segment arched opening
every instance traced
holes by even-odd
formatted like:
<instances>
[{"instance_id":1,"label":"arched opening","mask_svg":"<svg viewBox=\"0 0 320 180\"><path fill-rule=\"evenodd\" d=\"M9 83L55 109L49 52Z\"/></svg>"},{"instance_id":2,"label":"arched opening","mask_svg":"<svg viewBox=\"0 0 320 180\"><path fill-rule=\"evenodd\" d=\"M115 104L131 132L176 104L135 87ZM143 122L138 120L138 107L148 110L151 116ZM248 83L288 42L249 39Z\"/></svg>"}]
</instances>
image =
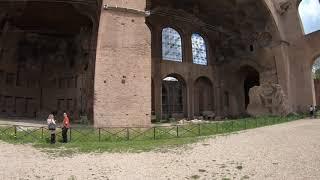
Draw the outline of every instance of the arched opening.
<instances>
[{"instance_id":1,"label":"arched opening","mask_svg":"<svg viewBox=\"0 0 320 180\"><path fill-rule=\"evenodd\" d=\"M215 102L217 114L228 114L236 116L245 112L245 108L249 102L249 89L256 84L251 82L253 78L249 75L246 81L246 91L244 85L245 78L240 79L240 76L230 77L234 70L240 68L243 63L243 57L248 57L252 58L252 62L261 63L265 58L261 58L265 49L272 46L280 40L280 34L274 18L271 10L273 5L262 0L228 1L205 1L191 0L187 2L180 0L151 0L148 7L152 13L145 20L154 27L155 34L152 43L155 44L153 48L153 75L155 78L157 74L166 74L169 72L183 72L186 79L194 79L200 76L210 77L213 71L217 72L217 81L221 82L221 90L219 100ZM179 31L183 41L182 51L185 62L181 63L168 63L163 61L163 51L161 51L161 37L162 29L168 25L172 24ZM188 91L188 110L190 110L188 117L193 118L192 116L201 114L202 108L201 101L198 106L192 101L199 101L200 97L194 97L192 93ZM255 62L255 58L263 60ZM194 87L189 88L194 92ZM273 71L275 66L270 67ZM175 39L179 41L179 38L170 38ZM203 65L208 66L199 66L198 64ZM237 74L239 70L235 70Z\"/></svg>"},{"instance_id":2,"label":"arched opening","mask_svg":"<svg viewBox=\"0 0 320 180\"><path fill-rule=\"evenodd\" d=\"M319 105L320 103L320 57L316 58L312 66L312 79L314 84L313 88L316 105Z\"/></svg>"},{"instance_id":3,"label":"arched opening","mask_svg":"<svg viewBox=\"0 0 320 180\"><path fill-rule=\"evenodd\" d=\"M42 120L51 113L55 114L61 118L64 111L68 113L72 121L80 120L81 116L85 116L92 121L93 107L93 84L95 64L95 53L97 33L97 26L94 21L98 19L96 12L99 12L99 8L94 5L83 5L75 6L71 3L30 1L14 4L7 2L2 2L0 9L0 74L0 116L13 117L29 118ZM87 8L89 13L79 10L83 8ZM95 8L95 14L88 9Z\"/></svg>"},{"instance_id":4,"label":"arched opening","mask_svg":"<svg viewBox=\"0 0 320 180\"><path fill-rule=\"evenodd\" d=\"M320 30L320 4L319 0L302 0L299 5L298 8L299 13L302 26L305 34L309 34L316 31Z\"/></svg>"},{"instance_id":5,"label":"arched opening","mask_svg":"<svg viewBox=\"0 0 320 180\"><path fill-rule=\"evenodd\" d=\"M162 59L165 60L171 61L182 62L182 39L180 34L179 33L179 32L172 28L168 27L162 30Z\"/></svg>"},{"instance_id":6,"label":"arched opening","mask_svg":"<svg viewBox=\"0 0 320 180\"><path fill-rule=\"evenodd\" d=\"M260 86L260 76L258 71L254 68L250 66L243 66L240 71L242 75L243 80L244 98L244 105L246 110L247 108L250 103L250 98L249 93L251 88L255 86Z\"/></svg>"},{"instance_id":7,"label":"arched opening","mask_svg":"<svg viewBox=\"0 0 320 180\"><path fill-rule=\"evenodd\" d=\"M166 119L169 118L174 118L179 119L183 118L187 116L186 105L187 94L186 93L186 84L183 78L179 75L174 74L168 76L162 80L162 118Z\"/></svg>"},{"instance_id":8,"label":"arched opening","mask_svg":"<svg viewBox=\"0 0 320 180\"><path fill-rule=\"evenodd\" d=\"M202 116L204 113L209 111L212 112L214 111L214 99L213 86L210 80L206 77L200 77L195 81L194 90L194 112L195 116Z\"/></svg>"},{"instance_id":9,"label":"arched opening","mask_svg":"<svg viewBox=\"0 0 320 180\"><path fill-rule=\"evenodd\" d=\"M193 62L194 64L203 65L208 65L207 58L207 49L206 44L204 39L201 35L197 33L193 33L191 37L192 47Z\"/></svg>"}]
</instances>

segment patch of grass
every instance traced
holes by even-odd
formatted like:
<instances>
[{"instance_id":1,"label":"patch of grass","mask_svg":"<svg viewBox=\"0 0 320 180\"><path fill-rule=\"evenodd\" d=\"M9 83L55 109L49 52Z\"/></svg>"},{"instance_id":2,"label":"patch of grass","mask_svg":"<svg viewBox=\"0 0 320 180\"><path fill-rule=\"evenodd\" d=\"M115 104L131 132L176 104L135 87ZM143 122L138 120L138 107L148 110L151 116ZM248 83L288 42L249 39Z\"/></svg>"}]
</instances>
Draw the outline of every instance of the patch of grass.
<instances>
[{"instance_id":1,"label":"patch of grass","mask_svg":"<svg viewBox=\"0 0 320 180\"><path fill-rule=\"evenodd\" d=\"M72 176L69 177L68 180L76 180L76 177L72 175Z\"/></svg>"},{"instance_id":2,"label":"patch of grass","mask_svg":"<svg viewBox=\"0 0 320 180\"><path fill-rule=\"evenodd\" d=\"M251 178L247 175L246 175L242 177L241 176L241 180L249 179Z\"/></svg>"},{"instance_id":3,"label":"patch of grass","mask_svg":"<svg viewBox=\"0 0 320 180\"><path fill-rule=\"evenodd\" d=\"M198 175L195 175L191 176L191 179L196 180L196 179L200 179L200 176Z\"/></svg>"},{"instance_id":4,"label":"patch of grass","mask_svg":"<svg viewBox=\"0 0 320 180\"><path fill-rule=\"evenodd\" d=\"M244 167L240 165L236 167L238 170L242 170L243 168Z\"/></svg>"},{"instance_id":5,"label":"patch of grass","mask_svg":"<svg viewBox=\"0 0 320 180\"><path fill-rule=\"evenodd\" d=\"M130 141L108 142L85 142L87 143L79 142L73 142L64 144L58 143L54 145L42 143L34 144L34 147L43 149L47 152L51 154L56 155L69 156L78 153L86 153L95 152L93 153L111 152L115 153L122 152L132 152L136 153L143 152L165 148L172 148L187 144L193 143L198 141L204 138L179 138L175 139L164 139L153 141L148 140L146 141Z\"/></svg>"},{"instance_id":6,"label":"patch of grass","mask_svg":"<svg viewBox=\"0 0 320 180\"><path fill-rule=\"evenodd\" d=\"M71 156L74 154L83 152L85 153L92 152L96 153L107 152L141 152L167 148L171 148L187 144L194 143L216 134L225 135L240 133L239 131L277 124L300 119L304 116L290 116L288 117L269 117L249 118L219 122L199 124L189 124L181 126L145 128L109 128L95 129L91 127L79 127L71 129L70 136L71 134L71 142L65 144L61 143L61 129L57 130L57 143L53 145L49 144L50 132L45 128L0 126L0 140L10 143L17 144L27 144L29 143L38 148L40 148L44 151L57 156Z\"/></svg>"}]
</instances>

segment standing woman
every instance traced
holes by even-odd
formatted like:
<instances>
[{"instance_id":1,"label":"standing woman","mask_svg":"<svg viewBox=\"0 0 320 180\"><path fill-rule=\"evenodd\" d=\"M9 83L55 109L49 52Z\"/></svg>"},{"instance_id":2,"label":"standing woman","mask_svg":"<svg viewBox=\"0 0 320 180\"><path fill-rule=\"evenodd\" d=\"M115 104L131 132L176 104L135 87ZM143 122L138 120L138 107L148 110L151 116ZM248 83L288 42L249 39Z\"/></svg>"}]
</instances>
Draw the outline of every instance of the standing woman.
<instances>
[{"instance_id":1,"label":"standing woman","mask_svg":"<svg viewBox=\"0 0 320 180\"><path fill-rule=\"evenodd\" d=\"M68 117L66 113L64 113L63 116L64 116L63 125L62 131L63 143L67 143L67 138L68 140L67 135L68 130L70 127L70 122Z\"/></svg>"},{"instance_id":2,"label":"standing woman","mask_svg":"<svg viewBox=\"0 0 320 180\"><path fill-rule=\"evenodd\" d=\"M48 127L49 132L50 130L51 138L51 144L55 144L56 140L56 123L54 119L54 115L52 114L51 113L48 117L47 121Z\"/></svg>"},{"instance_id":3,"label":"standing woman","mask_svg":"<svg viewBox=\"0 0 320 180\"><path fill-rule=\"evenodd\" d=\"M310 118L313 118L314 114L314 108L312 104L309 109Z\"/></svg>"}]
</instances>

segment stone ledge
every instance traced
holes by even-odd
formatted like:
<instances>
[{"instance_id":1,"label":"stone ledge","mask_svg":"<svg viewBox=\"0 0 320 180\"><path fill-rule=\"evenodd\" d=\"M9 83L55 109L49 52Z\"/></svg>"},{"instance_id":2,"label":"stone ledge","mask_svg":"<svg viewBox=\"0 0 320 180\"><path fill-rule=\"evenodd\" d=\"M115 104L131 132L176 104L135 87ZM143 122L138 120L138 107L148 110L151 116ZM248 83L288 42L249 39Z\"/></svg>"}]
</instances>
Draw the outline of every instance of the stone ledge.
<instances>
[{"instance_id":1,"label":"stone ledge","mask_svg":"<svg viewBox=\"0 0 320 180\"><path fill-rule=\"evenodd\" d=\"M104 5L103 8L104 6L104 10L115 11L129 13L135 14L143 16L149 16L150 14L150 12L149 11L145 11L134 9L121 7L108 5Z\"/></svg>"}]
</instances>

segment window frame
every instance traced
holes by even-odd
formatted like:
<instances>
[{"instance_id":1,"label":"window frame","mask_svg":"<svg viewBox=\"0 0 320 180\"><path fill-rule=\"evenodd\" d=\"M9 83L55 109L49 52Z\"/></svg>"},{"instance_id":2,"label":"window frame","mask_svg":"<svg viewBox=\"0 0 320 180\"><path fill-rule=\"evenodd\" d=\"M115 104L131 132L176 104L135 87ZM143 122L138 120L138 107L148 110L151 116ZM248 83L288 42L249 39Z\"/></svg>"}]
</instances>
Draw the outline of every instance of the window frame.
<instances>
[{"instance_id":1,"label":"window frame","mask_svg":"<svg viewBox=\"0 0 320 180\"><path fill-rule=\"evenodd\" d=\"M202 33L196 32L192 32L194 33L191 33L190 39L191 45L192 63L196 65L207 66L209 65L209 46L207 41L206 36L205 37ZM206 63L206 64L195 63L195 61L194 56L195 58L193 51L194 50L193 43L193 36L196 35L200 36L203 40L204 45L205 47Z\"/></svg>"},{"instance_id":2,"label":"window frame","mask_svg":"<svg viewBox=\"0 0 320 180\"><path fill-rule=\"evenodd\" d=\"M179 29L173 26L162 26L164 27L160 28L161 29L160 33L161 37L160 36L161 42L161 57L162 61L171 62L180 63L184 62L184 48L183 33L182 34L180 30L179 32ZM179 35L181 43L181 48L180 46L181 52L181 60L166 58L164 56L164 51L163 53L164 49L163 46L164 44L163 39L164 41L163 37L164 31L165 29L169 29L169 28L175 31Z\"/></svg>"}]
</instances>

